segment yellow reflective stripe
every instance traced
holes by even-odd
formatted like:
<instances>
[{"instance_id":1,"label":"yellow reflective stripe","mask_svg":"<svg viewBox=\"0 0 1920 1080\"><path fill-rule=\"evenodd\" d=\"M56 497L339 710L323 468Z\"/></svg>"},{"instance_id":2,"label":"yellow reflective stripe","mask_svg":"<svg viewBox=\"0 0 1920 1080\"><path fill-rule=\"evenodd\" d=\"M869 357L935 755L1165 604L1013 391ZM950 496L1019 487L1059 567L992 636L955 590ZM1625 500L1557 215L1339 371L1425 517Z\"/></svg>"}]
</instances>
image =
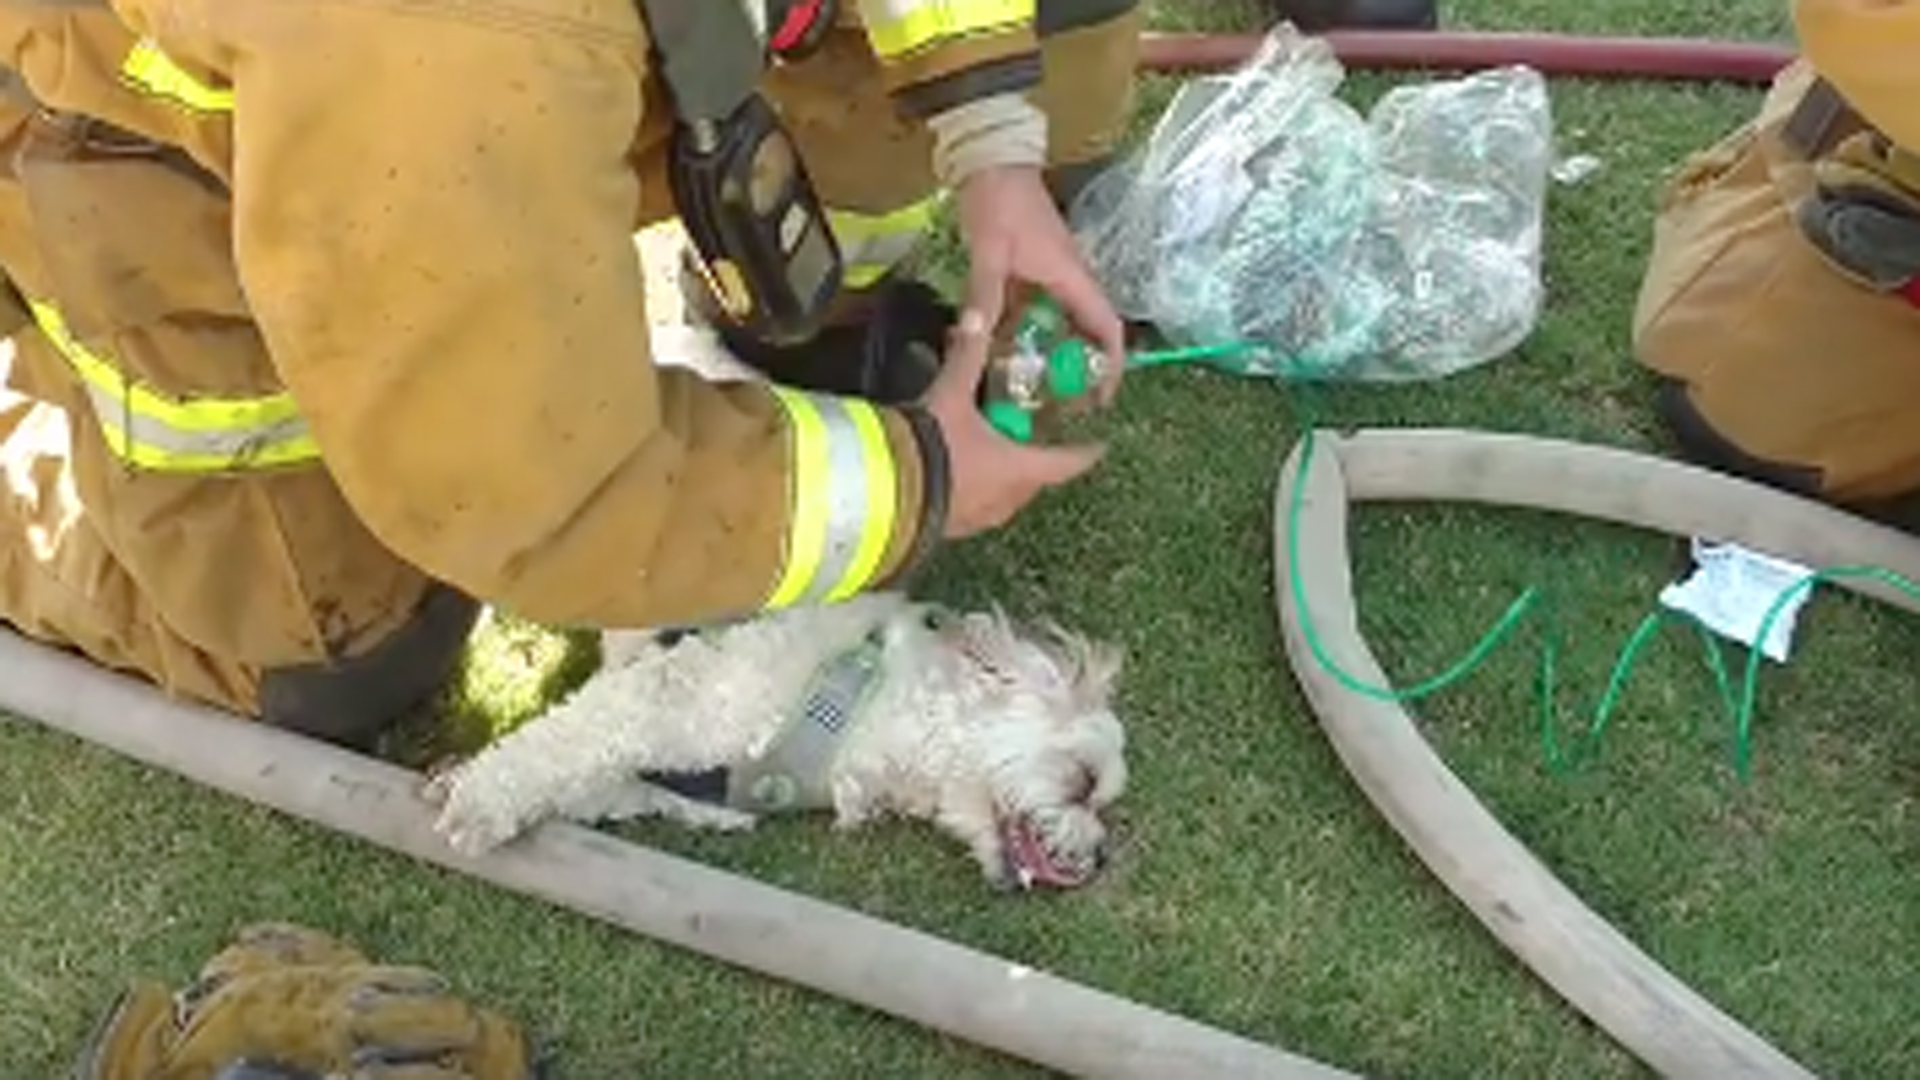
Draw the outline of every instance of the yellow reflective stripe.
<instances>
[{"instance_id":1,"label":"yellow reflective stripe","mask_svg":"<svg viewBox=\"0 0 1920 1080\"><path fill-rule=\"evenodd\" d=\"M874 52L882 61L895 60L924 49L945 39L1009 29L1030 25L1036 15L1036 0L884 0L880 5L863 5L866 35ZM869 14L874 6L881 10Z\"/></svg>"},{"instance_id":2,"label":"yellow reflective stripe","mask_svg":"<svg viewBox=\"0 0 1920 1080\"><path fill-rule=\"evenodd\" d=\"M850 398L807 393L780 386L768 387L785 410L792 439L793 475L789 494L791 511L784 565L765 607L772 610L802 603L837 602L853 596L871 584L893 534L898 515L897 470L878 411L871 404Z\"/></svg>"},{"instance_id":3,"label":"yellow reflective stripe","mask_svg":"<svg viewBox=\"0 0 1920 1080\"><path fill-rule=\"evenodd\" d=\"M773 392L786 408L792 437L793 469L789 493L790 518L782 576L765 606L770 610L795 605L812 586L823 557L830 506L825 493L832 485L830 460L823 420L806 396L775 387Z\"/></svg>"},{"instance_id":4,"label":"yellow reflective stripe","mask_svg":"<svg viewBox=\"0 0 1920 1080\"><path fill-rule=\"evenodd\" d=\"M872 284L909 256L931 230L945 195L937 194L886 214L871 214L828 208L828 221L842 252L844 264L844 284L851 288L862 288Z\"/></svg>"},{"instance_id":5,"label":"yellow reflective stripe","mask_svg":"<svg viewBox=\"0 0 1920 1080\"><path fill-rule=\"evenodd\" d=\"M182 69L150 39L142 39L133 46L121 64L121 74L142 91L152 96L165 98L200 112L228 112L234 110L235 96L231 89L211 87Z\"/></svg>"},{"instance_id":6,"label":"yellow reflective stripe","mask_svg":"<svg viewBox=\"0 0 1920 1080\"><path fill-rule=\"evenodd\" d=\"M133 382L105 358L88 349L73 336L60 310L45 301L29 300L29 308L42 332L81 380L112 452L130 463L149 469L189 472L268 467L318 459L320 451L290 395L281 393L249 398L170 398Z\"/></svg>"},{"instance_id":7,"label":"yellow reflective stripe","mask_svg":"<svg viewBox=\"0 0 1920 1080\"><path fill-rule=\"evenodd\" d=\"M865 495L864 520L850 565L826 598L832 603L850 598L872 581L878 569L896 525L898 483L895 463L885 430L875 409L862 403L851 412L864 473L863 487Z\"/></svg>"},{"instance_id":8,"label":"yellow reflective stripe","mask_svg":"<svg viewBox=\"0 0 1920 1080\"><path fill-rule=\"evenodd\" d=\"M206 431L274 426L298 418L298 408L290 395L281 393L259 397L178 399L166 397L142 385L132 383L113 365L74 339L59 309L43 301L28 302L38 324L62 354L90 385L124 400L130 412L183 431Z\"/></svg>"}]
</instances>

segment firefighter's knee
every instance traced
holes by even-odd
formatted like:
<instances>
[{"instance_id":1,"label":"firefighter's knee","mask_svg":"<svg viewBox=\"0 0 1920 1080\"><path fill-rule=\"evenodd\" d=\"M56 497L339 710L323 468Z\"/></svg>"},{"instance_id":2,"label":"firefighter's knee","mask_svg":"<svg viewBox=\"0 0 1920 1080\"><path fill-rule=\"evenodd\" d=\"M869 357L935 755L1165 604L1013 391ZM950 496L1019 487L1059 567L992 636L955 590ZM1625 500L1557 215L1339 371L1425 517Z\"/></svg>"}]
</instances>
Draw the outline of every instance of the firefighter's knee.
<instances>
[{"instance_id":1,"label":"firefighter's knee","mask_svg":"<svg viewBox=\"0 0 1920 1080\"><path fill-rule=\"evenodd\" d=\"M256 708L257 672L245 665L204 651L175 631L105 537L77 493L68 448L70 426L62 409L0 392L0 627L48 646L76 652L105 669L141 678L180 698L249 716Z\"/></svg>"},{"instance_id":2,"label":"firefighter's knee","mask_svg":"<svg viewBox=\"0 0 1920 1080\"><path fill-rule=\"evenodd\" d=\"M410 619L372 649L353 657L268 670L259 680L260 718L270 725L357 750L372 751L381 736L446 687L457 668L481 611L478 602L448 585L430 584Z\"/></svg>"},{"instance_id":3,"label":"firefighter's knee","mask_svg":"<svg viewBox=\"0 0 1920 1080\"><path fill-rule=\"evenodd\" d=\"M1750 451L1739 430L1724 431L1699 407L1689 386L1678 379L1660 377L1654 397L1655 414L1681 457L1694 464L1808 497L1821 498L1826 488L1824 473L1818 466L1798 462L1769 460Z\"/></svg>"},{"instance_id":4,"label":"firefighter's knee","mask_svg":"<svg viewBox=\"0 0 1920 1080\"><path fill-rule=\"evenodd\" d=\"M1873 291L1836 270L1796 225L1792 208L1807 188L1807 164L1795 161L1787 139L1808 81L1803 70L1783 75L1754 120L1688 160L1664 193L1634 318L1633 343L1637 360L1663 378L1656 411L1682 452L1699 463L1836 503L1859 504L1902 496L1920 487L1920 319L1920 309L1896 294Z\"/></svg>"}]
</instances>

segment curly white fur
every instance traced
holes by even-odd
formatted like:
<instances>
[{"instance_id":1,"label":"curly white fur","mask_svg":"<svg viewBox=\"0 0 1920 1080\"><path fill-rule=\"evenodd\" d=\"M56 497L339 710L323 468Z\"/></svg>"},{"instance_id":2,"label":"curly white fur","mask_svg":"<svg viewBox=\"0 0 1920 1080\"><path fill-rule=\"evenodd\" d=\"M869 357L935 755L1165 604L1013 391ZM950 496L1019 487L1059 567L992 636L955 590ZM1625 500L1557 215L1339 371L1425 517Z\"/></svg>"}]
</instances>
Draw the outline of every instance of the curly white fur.
<instances>
[{"instance_id":1,"label":"curly white fur","mask_svg":"<svg viewBox=\"0 0 1920 1080\"><path fill-rule=\"evenodd\" d=\"M887 591L832 605L790 609L662 646L651 632L611 631L602 636L602 666L571 697L430 782L427 795L442 807L436 827L456 848L475 853L505 842L549 816L588 822L661 814L701 828L745 828L757 819L747 812L695 802L639 778L641 771L697 771L752 760L780 730L820 664L884 627L880 681L830 766L831 809L838 828L853 828L887 813L931 822L966 845L990 882L1012 884L1005 836L1009 822L1022 821L1055 865L1085 874L1101 860L1108 833L1100 815L1126 787L1125 739L1110 702L1121 661L1118 651L1051 625L1027 635L996 609L937 627L926 618L929 608Z\"/></svg>"}]
</instances>

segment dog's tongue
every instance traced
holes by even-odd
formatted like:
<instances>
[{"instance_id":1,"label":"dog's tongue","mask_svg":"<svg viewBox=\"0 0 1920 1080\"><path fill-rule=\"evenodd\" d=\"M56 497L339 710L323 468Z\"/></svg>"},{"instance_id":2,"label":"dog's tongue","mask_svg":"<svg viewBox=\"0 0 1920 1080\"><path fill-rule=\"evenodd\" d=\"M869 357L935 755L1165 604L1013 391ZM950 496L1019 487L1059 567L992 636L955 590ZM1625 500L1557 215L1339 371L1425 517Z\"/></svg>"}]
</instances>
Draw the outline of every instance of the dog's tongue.
<instances>
[{"instance_id":1,"label":"dog's tongue","mask_svg":"<svg viewBox=\"0 0 1920 1080\"><path fill-rule=\"evenodd\" d=\"M1087 876L1056 864L1047 852L1047 848L1025 817L1016 815L1002 822L1003 844L1010 871L1022 888L1030 889L1036 886L1049 886L1057 888L1070 888L1083 884Z\"/></svg>"}]
</instances>

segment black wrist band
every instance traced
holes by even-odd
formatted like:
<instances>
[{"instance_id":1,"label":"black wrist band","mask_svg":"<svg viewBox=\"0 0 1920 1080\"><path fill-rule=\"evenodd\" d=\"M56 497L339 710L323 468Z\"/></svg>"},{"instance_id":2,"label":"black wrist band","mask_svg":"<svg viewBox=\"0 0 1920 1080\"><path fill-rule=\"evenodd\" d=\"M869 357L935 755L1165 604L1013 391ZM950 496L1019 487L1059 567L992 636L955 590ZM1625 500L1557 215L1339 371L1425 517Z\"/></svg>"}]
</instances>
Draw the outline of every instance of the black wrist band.
<instances>
[{"instance_id":1,"label":"black wrist band","mask_svg":"<svg viewBox=\"0 0 1920 1080\"><path fill-rule=\"evenodd\" d=\"M948 514L951 478L947 446L938 422L923 406L912 404L898 408L913 432L921 460L921 511L913 545L892 576L895 583L905 579L925 563L943 537Z\"/></svg>"},{"instance_id":2,"label":"black wrist band","mask_svg":"<svg viewBox=\"0 0 1920 1080\"><path fill-rule=\"evenodd\" d=\"M999 93L1034 91L1042 82L1042 55L1038 48L1030 51L990 61L902 88L893 94L893 99L910 118L922 120L952 108Z\"/></svg>"}]
</instances>

